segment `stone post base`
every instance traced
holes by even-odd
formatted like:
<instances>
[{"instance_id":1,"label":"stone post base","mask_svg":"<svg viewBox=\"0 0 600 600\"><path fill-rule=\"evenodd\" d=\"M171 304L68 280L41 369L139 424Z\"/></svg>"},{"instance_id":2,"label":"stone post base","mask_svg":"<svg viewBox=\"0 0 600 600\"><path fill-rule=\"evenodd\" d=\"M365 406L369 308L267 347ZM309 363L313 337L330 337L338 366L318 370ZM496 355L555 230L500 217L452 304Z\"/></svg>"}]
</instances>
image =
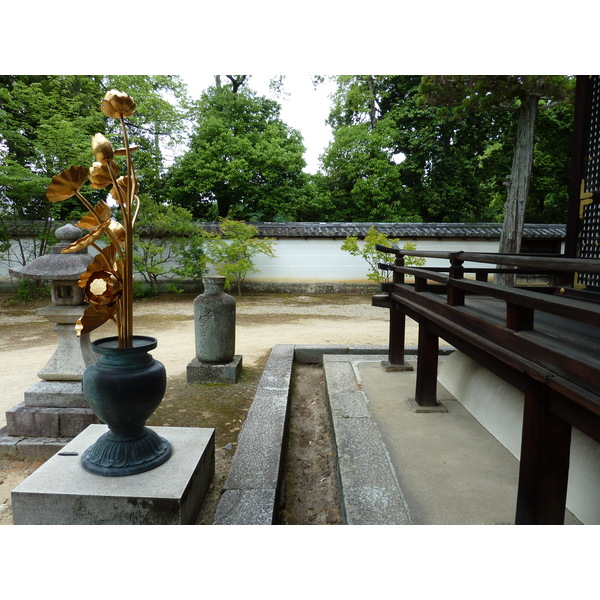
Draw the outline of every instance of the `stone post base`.
<instances>
[{"instance_id":1,"label":"stone post base","mask_svg":"<svg viewBox=\"0 0 600 600\"><path fill-rule=\"evenodd\" d=\"M41 438L74 438L91 424L98 424L102 421L88 408L29 407L22 403L6 411L7 432L9 436Z\"/></svg>"},{"instance_id":2,"label":"stone post base","mask_svg":"<svg viewBox=\"0 0 600 600\"><path fill-rule=\"evenodd\" d=\"M217 382L230 383L236 383L242 371L242 355L235 355L232 361L228 363L218 364L204 363L195 358L187 365L187 383L195 383L204 382L213 383Z\"/></svg>"}]
</instances>

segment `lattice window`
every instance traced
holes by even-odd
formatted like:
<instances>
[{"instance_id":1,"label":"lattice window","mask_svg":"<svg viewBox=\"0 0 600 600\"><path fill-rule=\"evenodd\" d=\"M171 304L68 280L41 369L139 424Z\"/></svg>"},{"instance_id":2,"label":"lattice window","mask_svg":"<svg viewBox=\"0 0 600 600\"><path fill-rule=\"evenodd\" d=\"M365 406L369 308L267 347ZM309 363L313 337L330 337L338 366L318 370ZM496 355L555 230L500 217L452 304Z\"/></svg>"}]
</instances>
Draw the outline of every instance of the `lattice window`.
<instances>
[{"instance_id":1,"label":"lattice window","mask_svg":"<svg viewBox=\"0 0 600 600\"><path fill-rule=\"evenodd\" d=\"M580 258L593 259L600 259L600 203L594 202L584 207L580 240L580 250L579 254ZM600 287L600 274L580 273L578 279L579 283L589 287Z\"/></svg>"},{"instance_id":2,"label":"lattice window","mask_svg":"<svg viewBox=\"0 0 600 600\"><path fill-rule=\"evenodd\" d=\"M591 84L591 103L589 116L590 120L589 124L587 157L587 162L585 172L585 191L595 193L600 191L600 76L593 76Z\"/></svg>"}]
</instances>

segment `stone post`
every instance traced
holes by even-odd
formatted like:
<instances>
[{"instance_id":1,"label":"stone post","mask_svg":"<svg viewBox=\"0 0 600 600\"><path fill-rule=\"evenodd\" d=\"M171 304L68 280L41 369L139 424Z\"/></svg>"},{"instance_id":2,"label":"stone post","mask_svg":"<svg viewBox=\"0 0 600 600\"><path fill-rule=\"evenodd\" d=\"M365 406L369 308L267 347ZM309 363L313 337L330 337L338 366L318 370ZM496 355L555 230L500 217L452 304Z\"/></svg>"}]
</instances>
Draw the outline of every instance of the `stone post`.
<instances>
[{"instance_id":1,"label":"stone post","mask_svg":"<svg viewBox=\"0 0 600 600\"><path fill-rule=\"evenodd\" d=\"M198 296L194 302L195 341L196 356L187 366L187 383L200 382L237 382L242 369L242 357L235 354L235 337L236 303L234 298L224 292L225 277L219 276L203 276L204 293Z\"/></svg>"},{"instance_id":2,"label":"stone post","mask_svg":"<svg viewBox=\"0 0 600 600\"><path fill-rule=\"evenodd\" d=\"M47 439L61 440L59 447L77 435L89 425L100 422L88 406L83 393L81 383L83 372L96 358L91 348L89 335L76 336L75 325L85 309L83 291L77 284L80 274L85 271L92 259L87 253L87 249L74 253L62 254L62 250L85 234L82 230L72 225L66 225L56 230L55 234L59 241L52 249L51 254L37 258L20 270L11 271L20 277L50 281L52 305L37 310L38 314L42 315L55 324L53 329L58 338L57 348L46 364L37 374L41 381L32 385L24 394L24 402L6 411L6 431L9 438L36 438L40 446L50 451L57 449Z\"/></svg>"}]
</instances>

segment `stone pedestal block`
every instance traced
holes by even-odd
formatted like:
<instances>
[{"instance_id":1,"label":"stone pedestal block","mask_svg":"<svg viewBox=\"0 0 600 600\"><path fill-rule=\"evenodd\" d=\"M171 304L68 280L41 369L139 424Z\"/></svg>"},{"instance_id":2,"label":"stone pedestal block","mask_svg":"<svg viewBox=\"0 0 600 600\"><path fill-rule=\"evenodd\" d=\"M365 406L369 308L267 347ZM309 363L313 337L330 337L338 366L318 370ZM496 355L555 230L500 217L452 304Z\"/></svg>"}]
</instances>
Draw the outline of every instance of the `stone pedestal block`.
<instances>
[{"instance_id":1,"label":"stone pedestal block","mask_svg":"<svg viewBox=\"0 0 600 600\"><path fill-rule=\"evenodd\" d=\"M50 321L56 323L53 329L58 339L58 345L54 353L47 363L38 373L40 379L52 381L81 381L81 377L86 368L97 359L92 350L89 334L84 334L77 338L75 332L75 325L82 314L84 306L53 306L39 308L36 312Z\"/></svg>"},{"instance_id":2,"label":"stone pedestal block","mask_svg":"<svg viewBox=\"0 0 600 600\"><path fill-rule=\"evenodd\" d=\"M91 424L98 424L101 420L88 408L62 408L40 407L29 407L22 403L6 411L7 432L9 436L44 438L71 438L77 435Z\"/></svg>"},{"instance_id":3,"label":"stone pedestal block","mask_svg":"<svg viewBox=\"0 0 600 600\"><path fill-rule=\"evenodd\" d=\"M237 383L242 370L242 355L235 355L232 361L222 364L204 363L195 358L187 365L187 383L197 383L201 382L214 383Z\"/></svg>"},{"instance_id":4,"label":"stone pedestal block","mask_svg":"<svg viewBox=\"0 0 600 600\"><path fill-rule=\"evenodd\" d=\"M82 386L81 381L40 381L29 388L24 394L24 404L29 407L62 408L89 408L82 390Z\"/></svg>"},{"instance_id":5,"label":"stone pedestal block","mask_svg":"<svg viewBox=\"0 0 600 600\"><path fill-rule=\"evenodd\" d=\"M173 525L195 523L208 487L214 475L214 428L191 428L159 427L151 428L168 440L173 447L173 454L167 462L151 471L123 477L103 477L87 472L80 463L82 453L108 430L105 425L91 425L12 491L13 524L49 524L63 525L124 524Z\"/></svg>"}]
</instances>

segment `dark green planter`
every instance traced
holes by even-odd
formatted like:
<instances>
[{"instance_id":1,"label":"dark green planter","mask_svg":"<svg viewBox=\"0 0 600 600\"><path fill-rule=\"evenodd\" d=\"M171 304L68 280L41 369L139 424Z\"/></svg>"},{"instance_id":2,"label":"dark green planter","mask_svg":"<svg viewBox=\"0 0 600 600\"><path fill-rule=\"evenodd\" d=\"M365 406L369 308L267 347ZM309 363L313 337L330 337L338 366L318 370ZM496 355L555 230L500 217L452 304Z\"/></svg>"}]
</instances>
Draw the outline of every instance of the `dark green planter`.
<instances>
[{"instance_id":1,"label":"dark green planter","mask_svg":"<svg viewBox=\"0 0 600 600\"><path fill-rule=\"evenodd\" d=\"M118 337L102 338L92 343L92 348L100 355L99 359L84 371L82 384L85 397L92 410L108 427L109 431L100 437L82 456L82 466L92 473L105 476L124 476L145 472L162 464L170 457L172 450L170 443L145 425L146 420L150 417L162 401L166 388L166 372L164 366L148 353L158 346L156 338L134 335L132 348L118 348Z\"/></svg>"}]
</instances>

